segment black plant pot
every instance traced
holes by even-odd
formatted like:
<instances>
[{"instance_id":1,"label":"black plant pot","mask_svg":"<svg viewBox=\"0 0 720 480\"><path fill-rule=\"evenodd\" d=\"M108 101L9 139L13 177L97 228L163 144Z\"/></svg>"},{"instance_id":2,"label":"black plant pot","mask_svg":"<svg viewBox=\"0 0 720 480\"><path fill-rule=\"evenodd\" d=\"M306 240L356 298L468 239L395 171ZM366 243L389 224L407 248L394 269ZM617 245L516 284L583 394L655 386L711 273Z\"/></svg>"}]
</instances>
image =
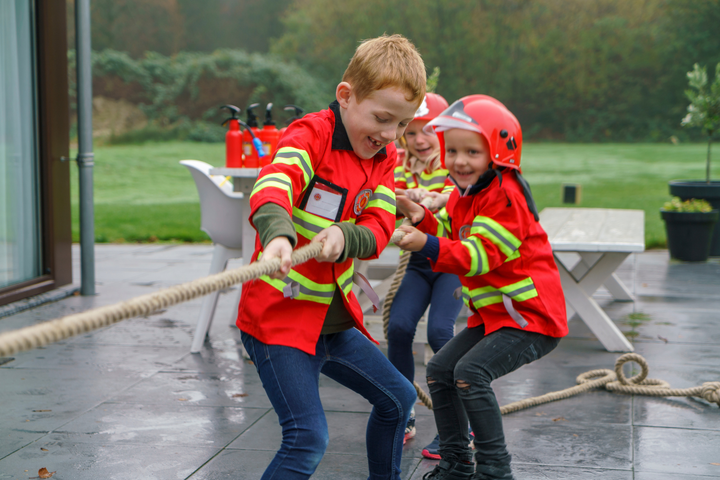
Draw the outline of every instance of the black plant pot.
<instances>
[{"instance_id":1,"label":"black plant pot","mask_svg":"<svg viewBox=\"0 0 720 480\"><path fill-rule=\"evenodd\" d=\"M680 212L660 210L661 216L665 222L667 240L670 257L680 260L700 262L706 261L709 255L711 235L720 215L718 209L710 212Z\"/></svg>"},{"instance_id":2,"label":"black plant pot","mask_svg":"<svg viewBox=\"0 0 720 480\"><path fill-rule=\"evenodd\" d=\"M669 182L669 190L671 195L680 197L683 200L694 198L707 200L711 205L713 209L720 209L720 181L712 181L709 183L702 181L678 180ZM720 256L720 222L716 222L710 244L710 256Z\"/></svg>"}]
</instances>

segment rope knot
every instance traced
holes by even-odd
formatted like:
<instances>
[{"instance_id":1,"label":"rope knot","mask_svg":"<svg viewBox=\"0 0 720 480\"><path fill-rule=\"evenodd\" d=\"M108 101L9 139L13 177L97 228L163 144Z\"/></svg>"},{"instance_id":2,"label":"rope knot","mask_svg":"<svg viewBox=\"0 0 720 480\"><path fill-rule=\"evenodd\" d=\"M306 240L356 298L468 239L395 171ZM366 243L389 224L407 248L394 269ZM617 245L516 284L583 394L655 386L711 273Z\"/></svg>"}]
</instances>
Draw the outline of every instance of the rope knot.
<instances>
[{"instance_id":1,"label":"rope knot","mask_svg":"<svg viewBox=\"0 0 720 480\"><path fill-rule=\"evenodd\" d=\"M712 403L716 403L720 408L720 382L705 382L702 386L700 396L707 401Z\"/></svg>"},{"instance_id":2,"label":"rope knot","mask_svg":"<svg viewBox=\"0 0 720 480\"><path fill-rule=\"evenodd\" d=\"M641 355L633 353L627 353L617 358L615 366L615 372L620 383L624 385L641 385L646 378L649 372L649 368L646 360ZM641 373L630 378L626 377L623 371L623 365L628 362L634 362L641 366Z\"/></svg>"}]
</instances>

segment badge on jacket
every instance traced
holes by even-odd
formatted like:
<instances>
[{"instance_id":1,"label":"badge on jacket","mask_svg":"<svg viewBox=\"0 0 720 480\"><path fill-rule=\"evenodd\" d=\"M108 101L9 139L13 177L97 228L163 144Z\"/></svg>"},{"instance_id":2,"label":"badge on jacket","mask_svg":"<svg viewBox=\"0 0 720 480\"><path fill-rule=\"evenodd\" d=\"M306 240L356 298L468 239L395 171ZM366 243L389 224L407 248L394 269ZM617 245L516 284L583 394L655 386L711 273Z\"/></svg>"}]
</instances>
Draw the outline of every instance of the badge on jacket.
<instances>
[{"instance_id":1,"label":"badge on jacket","mask_svg":"<svg viewBox=\"0 0 720 480\"><path fill-rule=\"evenodd\" d=\"M370 200L372 194L372 190L366 189L360 192L356 197L354 204L354 210L355 215L360 215L360 214L368 204Z\"/></svg>"}]
</instances>

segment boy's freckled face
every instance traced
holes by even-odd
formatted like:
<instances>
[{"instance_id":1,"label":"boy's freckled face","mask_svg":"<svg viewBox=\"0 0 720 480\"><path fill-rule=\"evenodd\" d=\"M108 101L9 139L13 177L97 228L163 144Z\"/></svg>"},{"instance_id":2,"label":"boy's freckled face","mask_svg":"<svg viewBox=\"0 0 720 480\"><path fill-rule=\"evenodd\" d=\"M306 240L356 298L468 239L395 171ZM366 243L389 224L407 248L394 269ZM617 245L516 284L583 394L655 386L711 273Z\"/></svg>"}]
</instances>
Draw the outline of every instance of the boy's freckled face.
<instances>
[{"instance_id":1,"label":"boy's freckled face","mask_svg":"<svg viewBox=\"0 0 720 480\"><path fill-rule=\"evenodd\" d=\"M445 163L449 173L458 184L460 188L464 189L475 184L483 173L487 170L491 161L488 145L481 135L472 131L454 128L444 132L445 150Z\"/></svg>"},{"instance_id":2,"label":"boy's freckled face","mask_svg":"<svg viewBox=\"0 0 720 480\"><path fill-rule=\"evenodd\" d=\"M361 159L368 159L374 157L382 148L400 138L403 134L407 126L412 120L417 109L417 102L407 100L405 91L395 87L389 87L374 91L362 100L358 102L349 84L343 82L338 86L337 97L341 107L341 117L354 151Z\"/></svg>"}]
</instances>

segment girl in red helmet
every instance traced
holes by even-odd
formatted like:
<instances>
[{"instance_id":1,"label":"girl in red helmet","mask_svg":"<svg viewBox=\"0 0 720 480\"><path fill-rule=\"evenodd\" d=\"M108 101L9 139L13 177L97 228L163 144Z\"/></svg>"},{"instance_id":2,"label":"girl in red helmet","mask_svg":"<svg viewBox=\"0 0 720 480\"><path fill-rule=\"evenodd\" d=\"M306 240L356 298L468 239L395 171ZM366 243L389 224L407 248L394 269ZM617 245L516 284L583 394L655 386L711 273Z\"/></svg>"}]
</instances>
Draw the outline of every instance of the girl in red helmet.
<instances>
[{"instance_id":1,"label":"girl in red helmet","mask_svg":"<svg viewBox=\"0 0 720 480\"><path fill-rule=\"evenodd\" d=\"M468 320L468 328L458 333L432 358L427 368L427 380L440 439L441 463L424 478L450 480L472 479L481 480L513 479L510 465L511 459L505 443L500 410L490 382L549 353L567 333L565 302L558 272L546 234L539 224L537 211L528 185L520 171L522 136L519 122L505 106L491 97L474 95L460 99L427 125L438 134L443 160L456 187L447 202L448 221L441 222L425 208L405 199L398 199L398 208L418 226L402 228L407 234L399 244L401 248L416 252L429 259L434 270L458 275L462 284L462 296L472 313ZM475 434L475 466L468 445L467 420ZM442 229L448 231L448 238L435 236Z\"/></svg>"},{"instance_id":2,"label":"girl in red helmet","mask_svg":"<svg viewBox=\"0 0 720 480\"><path fill-rule=\"evenodd\" d=\"M413 341L419 321L430 304L427 329L428 343L435 353L453 337L455 320L463 305L461 300L455 298L452 293L461 287L458 278L453 274L433 272L428 259L414 252L408 264L405 275L393 301L390 313L387 335L389 360L410 382L414 381ZM449 195L441 193L446 184L448 171L441 164L438 139L434 132L424 130L425 126L448 107L447 101L438 94L428 93L406 130L404 135L406 154L395 169L395 185L397 194L403 194L412 201L419 202L426 198L431 199L431 211L444 207ZM405 432L405 440L415 436L415 413L413 408ZM422 451L430 458L439 458L436 441Z\"/></svg>"}]
</instances>

